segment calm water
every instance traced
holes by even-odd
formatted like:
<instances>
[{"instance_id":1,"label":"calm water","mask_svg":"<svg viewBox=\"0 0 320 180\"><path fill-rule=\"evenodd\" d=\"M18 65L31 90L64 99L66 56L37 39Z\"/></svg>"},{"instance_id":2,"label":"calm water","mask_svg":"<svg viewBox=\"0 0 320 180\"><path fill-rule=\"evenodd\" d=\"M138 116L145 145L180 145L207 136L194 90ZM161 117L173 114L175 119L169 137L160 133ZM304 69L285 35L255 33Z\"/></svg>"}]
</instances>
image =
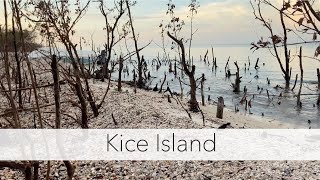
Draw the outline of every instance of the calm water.
<instances>
[{"instance_id":1,"label":"calm water","mask_svg":"<svg viewBox=\"0 0 320 180\"><path fill-rule=\"evenodd\" d=\"M229 56L231 57L229 64L232 73L235 73L236 69L234 62L237 61L240 68L240 74L242 77L241 88L242 92L245 85L248 89L247 96L247 100L252 99L252 107L250 110L253 116L261 116L264 114L263 120L276 119L284 122L293 124L298 127L307 128L310 126L313 128L320 128L320 108L314 106L317 100L317 78L316 69L320 67L320 62L316 60L308 58L303 58L304 77L304 81L302 90L302 94L308 94L301 97L303 105L301 109L296 107L296 99L295 95L298 93L300 76L299 59L297 57L292 60L291 65L293 67L291 83L293 87L296 74L299 74L297 85L294 91L287 92L282 89L275 89L276 84L284 88L284 79L276 59L271 55L269 51L265 49L252 52L249 47L221 47L214 47L214 54L217 59L217 63L218 67L216 71L212 71L212 58L211 47L208 54L210 65L200 61L200 55L204 56L207 50L206 48L193 48L192 53L194 57L194 63L196 66L196 77L200 77L204 73L207 80L205 82L205 100L210 95L212 100L216 101L219 96L224 97L227 108L234 110L236 105L241 112L245 112L245 106L239 103L245 92L234 94L230 83L234 82L234 76L226 80L224 69L226 63ZM163 63L160 69L156 70L155 66L151 66L151 62L158 54L159 48L149 48L142 51L140 55L144 55L148 63L148 69L153 78L149 83L152 88L158 83L159 88L166 72L167 76L167 81L171 90L180 93L180 82L175 78L173 73L169 74L168 64ZM303 55L313 57L314 51L317 45L313 45L303 49ZM298 55L298 47L291 47L291 56ZM259 63L260 69L256 70L254 68L256 60L259 56L260 60ZM123 80L132 80L132 72L129 77L123 72ZM125 64L129 67L130 72L134 69L128 60ZM250 65L249 70L245 71L245 62L249 66L248 55L250 60ZM114 72L112 76L116 80L119 72ZM275 95L268 99L266 90L268 90L270 95ZM184 94L189 91L187 86L184 86ZM86 57L88 52L79 53ZM171 52L171 59L174 59L174 52ZM200 102L200 90L198 90L198 99ZM270 86L267 83L267 77L271 82ZM189 83L185 75L184 82ZM258 91L257 86L264 89ZM311 120L311 125L308 124L308 120ZM132 57L134 61L137 58ZM181 75L181 71L177 74ZM282 93L282 97L278 96ZM164 88L167 87L165 83Z\"/></svg>"},{"instance_id":2,"label":"calm water","mask_svg":"<svg viewBox=\"0 0 320 180\"><path fill-rule=\"evenodd\" d=\"M302 90L302 94L316 94L314 95L303 95L301 100L303 104L302 109L296 108L296 99L295 95L298 94L300 74L299 61L298 57L292 60L291 64L293 68L291 81L293 86L295 79L295 75L299 74L297 85L294 92L286 92L282 89L275 89L276 84L284 88L284 79L276 59L272 56L268 50L260 50L253 53L248 47L214 47L214 53L217 58L217 63L218 67L216 71L212 71L212 54L210 48L208 53L210 65L200 61L200 55L204 56L207 50L206 48L198 48L191 50L194 55L194 63L196 66L196 77L200 77L203 72L207 80L205 82L205 100L210 95L212 100L216 101L218 96L223 96L227 107L234 110L237 105L241 112L245 112L245 106L239 103L245 92L236 95L232 90L231 82L234 82L234 76L226 80L224 69L228 56L231 56L229 64L232 73L235 73L236 69L234 62L237 61L240 68L240 73L242 77L241 91L245 85L248 89L247 98L252 100L252 107L250 111L254 116L258 116L268 118L277 119L284 122L293 124L299 127L309 128L308 120L311 120L311 128L320 128L320 108L314 106L317 100L317 79L316 68L320 68L320 62L316 60L308 58L303 58L304 78L304 82ZM168 63L166 66L162 65L158 72L154 67L150 67L152 59L157 55L158 49L150 49L143 52L148 63L150 72L153 77L150 87L154 87L158 83L159 88L165 72L167 73L167 80L171 89L180 93L180 86L179 81L175 78L173 73L168 74ZM312 57L317 46L312 46L303 49L303 55ZM259 63L260 69L256 70L254 68L255 63L258 56L260 59ZM252 64L246 72L244 67L246 62L248 69L248 55ZM292 55L297 55L298 49L294 47L292 48ZM267 89L270 95L275 95L268 100ZM184 93L188 92L188 87L184 86ZM268 77L271 82L269 86L267 82ZM115 73L113 78L117 79L117 73ZM265 90L257 90L257 86ZM189 83L185 76L184 82ZM133 77L125 77L128 80ZM201 100L199 91L199 96L198 100ZM282 98L278 96L282 93ZM260 78L255 78L256 75Z\"/></svg>"}]
</instances>

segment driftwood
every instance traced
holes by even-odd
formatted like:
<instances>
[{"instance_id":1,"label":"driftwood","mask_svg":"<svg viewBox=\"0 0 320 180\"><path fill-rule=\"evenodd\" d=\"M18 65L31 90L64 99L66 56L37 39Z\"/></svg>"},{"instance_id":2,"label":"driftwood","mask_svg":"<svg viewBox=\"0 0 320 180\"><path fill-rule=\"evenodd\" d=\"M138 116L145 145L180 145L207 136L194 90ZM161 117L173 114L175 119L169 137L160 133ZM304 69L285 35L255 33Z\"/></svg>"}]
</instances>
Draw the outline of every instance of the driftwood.
<instances>
[{"instance_id":1,"label":"driftwood","mask_svg":"<svg viewBox=\"0 0 320 180\"><path fill-rule=\"evenodd\" d=\"M198 108L201 114L203 122L203 126L205 126L205 118L204 114L199 105L198 103Z\"/></svg>"},{"instance_id":2,"label":"driftwood","mask_svg":"<svg viewBox=\"0 0 320 180\"><path fill-rule=\"evenodd\" d=\"M5 117L12 116L14 112L14 111L11 107L10 109L6 109L4 113L2 114L0 114L0 117ZM17 109L18 112L32 111L36 111L37 108L35 107L31 107L33 108L29 108ZM43 108L55 105L55 103L51 103L53 104L48 104L39 106L40 109ZM65 102L60 102L63 103L67 103Z\"/></svg>"},{"instance_id":3,"label":"driftwood","mask_svg":"<svg viewBox=\"0 0 320 180\"><path fill-rule=\"evenodd\" d=\"M222 125L217 128L219 129L226 129L227 128L232 124L228 122L229 123L222 124Z\"/></svg>"},{"instance_id":4,"label":"driftwood","mask_svg":"<svg viewBox=\"0 0 320 180\"><path fill-rule=\"evenodd\" d=\"M111 114L114 125L117 126L118 125L117 121L116 121L114 116L113 113Z\"/></svg>"},{"instance_id":5,"label":"driftwood","mask_svg":"<svg viewBox=\"0 0 320 180\"><path fill-rule=\"evenodd\" d=\"M48 84L35 87L37 88L37 89L50 87L54 86L54 83L50 83ZM19 91L28 90L32 90L32 87L23 87L25 88L12 89L11 91ZM66 84L66 80L61 80L60 79L59 84ZM0 93L5 93L9 92L9 90L2 90L4 91L0 91Z\"/></svg>"},{"instance_id":6,"label":"driftwood","mask_svg":"<svg viewBox=\"0 0 320 180\"><path fill-rule=\"evenodd\" d=\"M180 98L176 98L176 99L181 106L186 112L187 113L189 118L192 120L191 114L189 113L188 109L185 108L179 99Z\"/></svg>"}]
</instances>

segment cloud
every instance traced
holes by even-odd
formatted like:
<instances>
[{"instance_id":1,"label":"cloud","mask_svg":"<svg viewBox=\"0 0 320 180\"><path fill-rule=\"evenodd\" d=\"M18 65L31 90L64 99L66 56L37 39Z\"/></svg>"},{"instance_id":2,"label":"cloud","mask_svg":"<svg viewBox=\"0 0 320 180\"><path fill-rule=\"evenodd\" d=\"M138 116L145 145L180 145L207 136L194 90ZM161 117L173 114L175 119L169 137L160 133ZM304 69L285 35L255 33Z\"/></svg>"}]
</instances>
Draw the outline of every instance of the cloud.
<instances>
[{"instance_id":1,"label":"cloud","mask_svg":"<svg viewBox=\"0 0 320 180\"><path fill-rule=\"evenodd\" d=\"M227 0L222 1L210 1L205 4L201 4L197 14L195 15L194 24L193 28L198 30L194 38L194 44L201 46L209 45L215 43L236 43L245 43L250 42L250 36L252 39L251 31L252 25L251 21L253 20L252 11L250 6L248 2L243 1ZM181 18L185 20L186 24L183 35L184 34L186 38L190 33L190 20L186 17L190 14L187 5L182 7L178 7L175 12Z\"/></svg>"},{"instance_id":2,"label":"cloud","mask_svg":"<svg viewBox=\"0 0 320 180\"><path fill-rule=\"evenodd\" d=\"M254 19L253 12L249 1L237 0L218 0L214 1L210 0L201 0L198 12L195 16L194 23L194 29L198 29L193 42L195 46L209 46L212 44L247 44L256 40L261 36L260 32L263 28L260 22ZM159 43L160 41L160 32L159 25L162 21L169 22L169 17L166 16L167 0L142 0L138 1L137 5L132 8L132 14L134 18L134 24L136 31L140 38L141 44L144 44L151 40L153 40ZM95 32L94 36L97 44L103 44L105 37L105 32L102 30L104 26L104 20L97 7L97 5L92 5L90 10L77 27L84 37L86 34L89 38L92 32ZM175 11L177 16L187 22L181 35L186 39L190 36L190 20L188 19L189 11L188 6L189 0L182 0L177 1ZM264 14L268 17L272 18L278 15L271 8L264 9ZM280 4L279 0L275 0Z\"/></svg>"}]
</instances>

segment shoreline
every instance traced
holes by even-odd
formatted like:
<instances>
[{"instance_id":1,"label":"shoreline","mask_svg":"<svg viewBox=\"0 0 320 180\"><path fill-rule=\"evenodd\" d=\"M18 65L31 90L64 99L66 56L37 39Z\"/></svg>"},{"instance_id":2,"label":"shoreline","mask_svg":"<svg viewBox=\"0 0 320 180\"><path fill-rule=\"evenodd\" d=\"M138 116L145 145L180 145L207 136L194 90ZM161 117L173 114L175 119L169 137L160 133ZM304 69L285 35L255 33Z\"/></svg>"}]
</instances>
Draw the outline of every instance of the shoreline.
<instances>
[{"instance_id":1,"label":"shoreline","mask_svg":"<svg viewBox=\"0 0 320 180\"><path fill-rule=\"evenodd\" d=\"M303 128L288 123L284 123L280 121L275 119L271 119L264 117L259 117L255 115L244 114L240 112L235 113L235 112L229 109L225 108L224 111L224 118L222 119L215 118L217 105L207 104L204 106L200 105L201 103L199 102L200 107L204 114L205 120L205 127L203 127L203 121L202 116L200 112L197 113L189 112L192 118L192 123L194 123L200 128L217 128L221 125L227 123L231 123L231 128L235 128L268 129L288 129ZM117 92L116 89L117 86L116 83L111 81L109 93L113 92L113 95L120 96L121 99L125 99L133 95L137 95L142 103L148 106L152 102L144 102L147 101L151 101L157 106L161 107L160 112L172 119L180 118L185 119L189 121L188 115L184 109L187 108L187 98L180 99L180 97L170 98L172 103L169 103L167 99L167 94L144 90L145 89L137 89L137 94L134 94L132 86L122 83L123 88L122 92ZM107 83L103 83L98 81L94 83L93 82L92 87L100 88L107 87ZM183 109L180 104L174 98L179 98L181 103L184 107ZM161 99L161 101L152 101L152 99ZM132 101L131 103L135 104L136 102Z\"/></svg>"},{"instance_id":2,"label":"shoreline","mask_svg":"<svg viewBox=\"0 0 320 180\"><path fill-rule=\"evenodd\" d=\"M201 113L191 113L192 121L182 106L171 97L171 103L168 102L167 94L137 89L136 95L132 86L122 83L123 88L122 92L118 92L116 82L111 82L109 91L106 97L105 103L101 107L99 116L95 118L89 108L89 128L104 129L113 129L117 128L130 129L191 129L216 128L228 122L232 123L230 128L267 128L276 129L292 128L294 127L277 121L263 119L250 115L244 115L225 108L224 119L221 120L215 117L216 105L199 106L203 111L207 126L203 127ZM217 177L225 179L242 179L259 178L268 179L275 176L284 177L305 177L314 178L318 176L314 171L319 171L319 165L317 161L277 161L169 161L74 161L73 164L76 167L74 177L76 179L90 178L88 179L111 177L109 178L134 179L170 178L183 179L205 179L205 177ZM71 105L70 101L74 101L78 99L68 88L68 84L61 84L61 103L62 128L66 129L81 128L78 123L66 115L66 113L75 118L79 118L79 108ZM90 79L89 83L98 104L100 102L108 86L108 82L104 82ZM51 161L51 172L50 176L59 179L65 179L67 175L65 165L60 161ZM51 106L43 108L43 117L46 122L46 126L53 125L55 121L55 117L53 113L45 113L48 112L54 112L54 106ZM33 128L30 120L34 117L32 111L25 111L20 117L24 128ZM20 172L5 168L0 173L0 177L19 179L23 179ZM42 89L39 94L42 103L49 102L53 102L53 88L47 88L47 92ZM37 77L42 84L50 83L50 74L44 73ZM40 175L43 179L46 173L47 163L41 160L40 165ZM187 107L187 99L185 98L180 101L186 109ZM113 123L112 114L117 123ZM6 122L0 118L1 123ZM38 121L36 124L39 127Z\"/></svg>"}]
</instances>

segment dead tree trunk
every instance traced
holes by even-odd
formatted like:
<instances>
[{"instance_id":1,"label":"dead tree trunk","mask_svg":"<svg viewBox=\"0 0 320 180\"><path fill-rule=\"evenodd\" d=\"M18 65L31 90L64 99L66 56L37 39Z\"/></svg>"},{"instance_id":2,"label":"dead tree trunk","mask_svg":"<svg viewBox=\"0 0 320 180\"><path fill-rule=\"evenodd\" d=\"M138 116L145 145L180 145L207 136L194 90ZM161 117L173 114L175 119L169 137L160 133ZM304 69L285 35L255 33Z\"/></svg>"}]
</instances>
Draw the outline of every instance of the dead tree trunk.
<instances>
[{"instance_id":1,"label":"dead tree trunk","mask_svg":"<svg viewBox=\"0 0 320 180\"><path fill-rule=\"evenodd\" d=\"M177 75L177 66L176 61L175 59L174 68L174 74L176 78Z\"/></svg>"},{"instance_id":2,"label":"dead tree trunk","mask_svg":"<svg viewBox=\"0 0 320 180\"><path fill-rule=\"evenodd\" d=\"M101 81L104 82L105 82L105 79L108 73L107 71L108 67L109 61L106 60L105 56L101 61L104 61L100 63L102 63L102 72ZM112 77L107 77L110 78ZM108 62L108 64L106 63Z\"/></svg>"},{"instance_id":3,"label":"dead tree trunk","mask_svg":"<svg viewBox=\"0 0 320 180\"><path fill-rule=\"evenodd\" d=\"M94 98L91 90L90 89L89 82L88 84L87 74L84 68L82 63L80 63L80 58L76 49L76 45L72 45L74 44L71 42L69 42L70 45L73 50L74 53L78 64L80 69L79 70L82 75L83 78L85 83L86 91L86 92L88 96L88 100L91 108L94 114L94 117L97 117L99 114L98 108L94 100ZM81 87L82 89L82 84Z\"/></svg>"},{"instance_id":4,"label":"dead tree trunk","mask_svg":"<svg viewBox=\"0 0 320 180\"><path fill-rule=\"evenodd\" d=\"M204 84L205 78L204 74L202 74L201 85L201 92L202 106L205 106L205 102L204 89Z\"/></svg>"},{"instance_id":5,"label":"dead tree trunk","mask_svg":"<svg viewBox=\"0 0 320 180\"><path fill-rule=\"evenodd\" d=\"M258 70L260 68L258 64L260 59L258 57L255 65L255 69Z\"/></svg>"},{"instance_id":6,"label":"dead tree trunk","mask_svg":"<svg viewBox=\"0 0 320 180\"><path fill-rule=\"evenodd\" d=\"M159 92L160 93L162 93L164 82L165 84L166 78L166 72L164 75L164 79L160 87Z\"/></svg>"},{"instance_id":7,"label":"dead tree trunk","mask_svg":"<svg viewBox=\"0 0 320 180\"><path fill-rule=\"evenodd\" d=\"M30 165L26 165L25 170L25 179L28 180L32 180L32 169Z\"/></svg>"},{"instance_id":8,"label":"dead tree trunk","mask_svg":"<svg viewBox=\"0 0 320 180\"><path fill-rule=\"evenodd\" d=\"M33 180L38 180L39 178L39 162L34 162L33 167L34 170L32 171L34 172L33 175Z\"/></svg>"},{"instance_id":9,"label":"dead tree trunk","mask_svg":"<svg viewBox=\"0 0 320 180\"><path fill-rule=\"evenodd\" d=\"M317 105L320 106L320 71L318 67L317 71L318 81L318 88L319 94L317 102Z\"/></svg>"},{"instance_id":10,"label":"dead tree trunk","mask_svg":"<svg viewBox=\"0 0 320 180\"><path fill-rule=\"evenodd\" d=\"M24 59L26 60L27 66L30 76L33 90L35 103L36 103L37 113L41 129L42 128L43 128L42 118L40 108L38 97L37 89L36 86L36 82L32 73L32 69L31 64L26 53L26 47L22 25L21 20L21 14L18 7L17 1L14 1L14 2L12 5L15 12L17 23L20 35L20 38L22 46L22 51Z\"/></svg>"},{"instance_id":11,"label":"dead tree trunk","mask_svg":"<svg viewBox=\"0 0 320 180\"><path fill-rule=\"evenodd\" d=\"M67 169L68 179L69 180L71 180L73 177L74 171L75 173L75 168L71 163L70 161L63 161Z\"/></svg>"},{"instance_id":12,"label":"dead tree trunk","mask_svg":"<svg viewBox=\"0 0 320 180\"><path fill-rule=\"evenodd\" d=\"M296 74L295 82L293 88L291 90L293 91L295 89L298 77L298 74Z\"/></svg>"},{"instance_id":13,"label":"dead tree trunk","mask_svg":"<svg viewBox=\"0 0 320 180\"><path fill-rule=\"evenodd\" d=\"M97 106L99 110L102 106L109 91L110 87L111 78L108 79L108 83L107 90L105 92L103 97L101 101L98 105L99 106ZM109 73L109 77L111 77L111 70Z\"/></svg>"},{"instance_id":14,"label":"dead tree trunk","mask_svg":"<svg viewBox=\"0 0 320 180\"><path fill-rule=\"evenodd\" d=\"M15 60L17 65L16 69L17 67L17 74L18 84L18 88L21 89L22 87L21 69L20 60L18 56L18 52L16 36L15 26L14 17L12 14L12 28L13 38L13 42L15 54ZM18 92L18 96L19 108L21 109L23 108L22 97L22 93L20 89Z\"/></svg>"},{"instance_id":15,"label":"dead tree trunk","mask_svg":"<svg viewBox=\"0 0 320 180\"><path fill-rule=\"evenodd\" d=\"M224 103L224 98L223 97L219 97L218 100L217 110L216 117L220 119L223 119L223 115Z\"/></svg>"},{"instance_id":16,"label":"dead tree trunk","mask_svg":"<svg viewBox=\"0 0 320 180\"><path fill-rule=\"evenodd\" d=\"M119 70L118 85L118 91L121 92L122 85L121 84L122 73L123 67L123 60L121 56L120 55L119 62Z\"/></svg>"},{"instance_id":17,"label":"dead tree trunk","mask_svg":"<svg viewBox=\"0 0 320 180\"><path fill-rule=\"evenodd\" d=\"M281 24L283 33L283 37L281 38L274 34L273 29L270 23L268 21L270 20L266 20L261 13L261 6L262 1L260 0L257 4L257 10L253 7L254 11L253 13L256 18L257 19L263 23L263 24L269 32L271 36L272 42L272 47L274 51L274 55L276 58L282 71L284 76L286 89L289 89L291 76L290 59L290 53L288 49L288 42L287 44L288 39L287 35L288 33L288 29L286 26L285 20L284 16L286 15L284 11L288 10L285 8L279 9L280 17ZM284 63L286 64L283 64L282 59L280 56L279 50L277 44L281 42L282 44L281 49L283 47L285 57L283 58L285 62Z\"/></svg>"},{"instance_id":18,"label":"dead tree trunk","mask_svg":"<svg viewBox=\"0 0 320 180\"><path fill-rule=\"evenodd\" d=\"M81 127L85 129L89 128L88 127L88 117L87 104L83 90L81 83L80 74L79 68L77 63L75 62L70 46L66 45L69 56L70 54L71 63L73 67L75 76L75 82L70 82L75 89L80 103L81 115Z\"/></svg>"},{"instance_id":19,"label":"dead tree trunk","mask_svg":"<svg viewBox=\"0 0 320 180\"><path fill-rule=\"evenodd\" d=\"M195 72L195 67L193 64L190 72L186 62L185 52L185 48L182 39L179 40L173 36L168 32L167 33L167 34L173 41L177 43L181 50L181 65L182 63L184 73L189 77L190 87L190 94L189 107L191 111L197 112L199 111L198 104L196 97L196 89L197 87L195 77L194 78Z\"/></svg>"},{"instance_id":20,"label":"dead tree trunk","mask_svg":"<svg viewBox=\"0 0 320 180\"><path fill-rule=\"evenodd\" d=\"M134 69L133 72L133 77L134 89L134 93L136 93L137 92L136 87L137 89L136 77L136 73Z\"/></svg>"},{"instance_id":21,"label":"dead tree trunk","mask_svg":"<svg viewBox=\"0 0 320 180\"><path fill-rule=\"evenodd\" d=\"M180 76L179 79L181 93L180 96L181 94L181 101L183 98L183 88Z\"/></svg>"},{"instance_id":22,"label":"dead tree trunk","mask_svg":"<svg viewBox=\"0 0 320 180\"><path fill-rule=\"evenodd\" d=\"M4 49L5 53L4 54L5 68L6 78L8 85L9 93L8 97L9 101L14 113L13 112L13 116L15 127L15 128L19 128L21 127L19 119L18 113L15 102L13 96L12 92L11 87L10 68L9 60L8 47L8 28L7 15L7 11L6 0L4 0L4 6L5 24L5 38Z\"/></svg>"},{"instance_id":23,"label":"dead tree trunk","mask_svg":"<svg viewBox=\"0 0 320 180\"><path fill-rule=\"evenodd\" d=\"M140 88L144 86L143 77L142 75L143 71L143 63L141 58L140 55L138 47L137 40L135 33L135 28L134 30L133 23L131 13L130 5L129 4L129 0L125 0L128 11L129 20L130 24L133 37L135 48L137 56L138 64L138 82L137 84L139 88L140 86Z\"/></svg>"},{"instance_id":24,"label":"dead tree trunk","mask_svg":"<svg viewBox=\"0 0 320 180\"><path fill-rule=\"evenodd\" d=\"M196 97L196 91L197 87L196 82L194 75L195 71L195 65L192 66L191 74L189 75L187 76L189 76L190 86L190 97L191 95L189 102L190 106L190 110L196 112L200 111L199 110L198 106L199 107Z\"/></svg>"},{"instance_id":25,"label":"dead tree trunk","mask_svg":"<svg viewBox=\"0 0 320 180\"><path fill-rule=\"evenodd\" d=\"M47 163L46 179L46 180L50 180L49 179L50 174L51 166L50 164L51 164L49 160Z\"/></svg>"},{"instance_id":26,"label":"dead tree trunk","mask_svg":"<svg viewBox=\"0 0 320 180\"><path fill-rule=\"evenodd\" d=\"M143 57L142 55L141 60L138 61L138 87L140 88L144 87L144 84L145 86L143 79L144 81L143 76L143 69L144 59L144 55Z\"/></svg>"},{"instance_id":27,"label":"dead tree trunk","mask_svg":"<svg viewBox=\"0 0 320 180\"><path fill-rule=\"evenodd\" d=\"M60 107L60 90L59 75L59 71L57 62L56 55L54 55L52 56L51 69L52 73L54 82L54 90L55 108L55 116L56 118L55 123L55 127L56 129L60 129L61 128L61 124Z\"/></svg>"},{"instance_id":28,"label":"dead tree trunk","mask_svg":"<svg viewBox=\"0 0 320 180\"><path fill-rule=\"evenodd\" d=\"M237 69L235 83L233 86L234 90L232 91L237 93L240 92L240 88L241 78L239 74L240 72L239 73L239 68L237 62L234 62L235 65Z\"/></svg>"},{"instance_id":29,"label":"dead tree trunk","mask_svg":"<svg viewBox=\"0 0 320 180\"><path fill-rule=\"evenodd\" d=\"M208 54L209 51L207 50L203 60L204 60L205 64L206 62L206 61ZM201 59L200 58L200 60L201 60Z\"/></svg>"},{"instance_id":30,"label":"dead tree trunk","mask_svg":"<svg viewBox=\"0 0 320 180\"><path fill-rule=\"evenodd\" d=\"M284 10L283 8L280 12L280 18L283 31L284 35L283 40L283 45L285 57L285 73L284 71L286 84L286 89L289 89L290 85L291 74L290 67L290 50L289 52L287 42L288 38L287 35L288 31L286 27L286 25L284 19ZM275 43L274 44L275 46Z\"/></svg>"},{"instance_id":31,"label":"dead tree trunk","mask_svg":"<svg viewBox=\"0 0 320 180\"><path fill-rule=\"evenodd\" d=\"M320 92L320 69L318 68L317 69L318 84L318 89Z\"/></svg>"},{"instance_id":32,"label":"dead tree trunk","mask_svg":"<svg viewBox=\"0 0 320 180\"><path fill-rule=\"evenodd\" d=\"M169 73L172 73L173 72L172 67L172 62L170 62L169 65Z\"/></svg>"},{"instance_id":33,"label":"dead tree trunk","mask_svg":"<svg viewBox=\"0 0 320 180\"><path fill-rule=\"evenodd\" d=\"M229 67L230 55L225 66L225 74L227 78L230 78L231 74Z\"/></svg>"},{"instance_id":34,"label":"dead tree trunk","mask_svg":"<svg viewBox=\"0 0 320 180\"><path fill-rule=\"evenodd\" d=\"M302 58L302 47L300 47L300 52L299 56L300 64L300 70L301 74L300 85L299 91L297 97L297 106L301 108L302 107L301 98L301 94L303 79L303 73Z\"/></svg>"}]
</instances>

